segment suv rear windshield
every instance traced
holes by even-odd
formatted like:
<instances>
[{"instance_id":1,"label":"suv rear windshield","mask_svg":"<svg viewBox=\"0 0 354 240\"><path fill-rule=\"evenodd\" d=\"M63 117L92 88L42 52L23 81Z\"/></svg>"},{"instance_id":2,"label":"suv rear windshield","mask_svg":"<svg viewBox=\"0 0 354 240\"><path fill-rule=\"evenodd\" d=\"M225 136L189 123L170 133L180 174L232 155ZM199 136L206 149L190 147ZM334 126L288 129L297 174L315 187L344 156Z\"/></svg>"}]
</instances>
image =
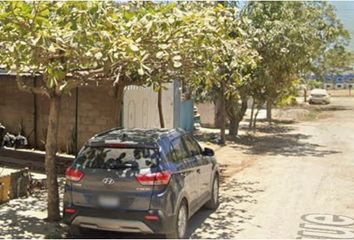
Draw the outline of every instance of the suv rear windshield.
<instances>
[{"instance_id":1,"label":"suv rear windshield","mask_svg":"<svg viewBox=\"0 0 354 240\"><path fill-rule=\"evenodd\" d=\"M158 164L159 158L159 150L154 148L116 148L94 147L85 147L79 154L77 158L74 163L75 167L83 169L87 168L100 169L110 169L133 168L140 168L138 169L149 168Z\"/></svg>"}]
</instances>

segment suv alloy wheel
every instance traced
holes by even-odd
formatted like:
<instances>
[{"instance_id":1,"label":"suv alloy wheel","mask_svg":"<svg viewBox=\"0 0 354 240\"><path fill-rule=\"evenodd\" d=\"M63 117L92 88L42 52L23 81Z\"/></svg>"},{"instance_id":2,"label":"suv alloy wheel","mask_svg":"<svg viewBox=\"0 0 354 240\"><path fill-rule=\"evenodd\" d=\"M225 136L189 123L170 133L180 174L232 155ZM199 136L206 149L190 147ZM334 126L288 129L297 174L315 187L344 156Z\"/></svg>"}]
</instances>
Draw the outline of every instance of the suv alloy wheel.
<instances>
[{"instance_id":1,"label":"suv alloy wheel","mask_svg":"<svg viewBox=\"0 0 354 240\"><path fill-rule=\"evenodd\" d=\"M187 207L185 201L182 201L182 202L179 208L175 223L174 230L172 233L168 234L167 233L167 238L174 239L182 239L186 238L186 234L188 218L188 214Z\"/></svg>"}]
</instances>

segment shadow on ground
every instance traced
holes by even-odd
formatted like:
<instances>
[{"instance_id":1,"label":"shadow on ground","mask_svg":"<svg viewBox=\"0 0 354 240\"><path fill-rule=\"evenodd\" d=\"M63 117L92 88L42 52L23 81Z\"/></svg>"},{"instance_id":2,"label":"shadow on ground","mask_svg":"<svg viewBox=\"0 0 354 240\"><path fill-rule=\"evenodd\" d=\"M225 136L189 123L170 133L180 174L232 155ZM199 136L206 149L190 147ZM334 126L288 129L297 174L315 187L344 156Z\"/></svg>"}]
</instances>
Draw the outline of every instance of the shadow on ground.
<instances>
[{"instance_id":1,"label":"shadow on ground","mask_svg":"<svg viewBox=\"0 0 354 240\"><path fill-rule=\"evenodd\" d=\"M293 125L293 121L273 121L272 125L264 124L260 124L257 128L256 135L252 131L234 138L227 137L228 145L238 151L241 151L247 154L260 155L265 155L263 154L271 155L292 156L305 157L303 156L323 157L328 155L340 153L339 151L333 150L325 146L313 143L311 143L311 135L294 132L296 129L296 125ZM218 143L219 133L196 132L195 135L198 140L207 142ZM243 124L242 129L245 130L249 129ZM335 106L334 109L338 109Z\"/></svg>"},{"instance_id":2,"label":"shadow on ground","mask_svg":"<svg viewBox=\"0 0 354 240\"><path fill-rule=\"evenodd\" d=\"M256 131L258 132L271 134L276 133L276 134L281 133L286 133L291 131L295 129L293 126L289 126L285 124L292 124L290 123L285 123L279 124L281 123L275 123L277 124L267 125L263 125L257 126L257 130Z\"/></svg>"},{"instance_id":3,"label":"shadow on ground","mask_svg":"<svg viewBox=\"0 0 354 240\"><path fill-rule=\"evenodd\" d=\"M258 182L244 182L233 179L229 181L221 183L220 194L220 207L215 211L201 209L190 219L188 231L188 237L195 238L231 238L244 229L244 225L248 223L254 216L248 213L248 205L258 204L255 195L263 190L259 189ZM47 198L45 189L39 190L37 189L32 195L26 198L15 199L0 206L0 234L1 238L21 239L46 238L74 238L70 235L68 226L61 223L49 223L45 221L47 207L46 202ZM89 230L84 232L81 236L76 236L75 238L95 239L96 238L128 238L141 239L164 238L164 235L155 235L133 234L102 231ZM63 196L64 179L60 179L59 183L60 187L60 195Z\"/></svg>"},{"instance_id":4,"label":"shadow on ground","mask_svg":"<svg viewBox=\"0 0 354 240\"><path fill-rule=\"evenodd\" d=\"M62 238L66 236L66 229L65 225L58 223L50 223L45 221L46 215L47 204L46 190L36 190L33 194L26 198L13 199L13 200L0 206L0 237L3 238L19 239L30 238L28 239L37 238ZM60 185L62 186L63 182L61 180ZM62 189L61 194L62 196Z\"/></svg>"},{"instance_id":5,"label":"shadow on ground","mask_svg":"<svg viewBox=\"0 0 354 240\"><path fill-rule=\"evenodd\" d=\"M227 135L226 136L226 140L229 142L241 143L245 140L247 144L248 138L250 136L252 136L252 133L257 132L270 134L277 133L286 133L291 131L295 129L294 127L289 124L294 124L295 122L291 120L273 120L273 124L271 125L266 124L258 125L256 131L253 130L248 128L248 124L243 124L240 126L240 130L246 131L246 135L240 135L236 137L231 137ZM220 138L220 134L218 129L216 132L209 132L195 131L193 134L194 136L198 141L214 143L215 144L219 144ZM267 121L263 120L258 122L262 123L260 122L264 123Z\"/></svg>"},{"instance_id":6,"label":"shadow on ground","mask_svg":"<svg viewBox=\"0 0 354 240\"><path fill-rule=\"evenodd\" d=\"M235 178L221 186L220 199L220 205L216 211L204 210L205 209L199 211L190 219L188 233L189 238L234 238L244 229L244 225L248 224L255 216L248 213L247 209L251 203L251 205L257 204L256 195L257 194L264 191L259 186L259 182L247 182L237 181Z\"/></svg>"},{"instance_id":7,"label":"shadow on ground","mask_svg":"<svg viewBox=\"0 0 354 240\"><path fill-rule=\"evenodd\" d=\"M293 124L297 123L297 121L289 119L272 119L271 123L272 122L274 124L282 124L286 125ZM257 123L268 123L268 120L266 119L257 119ZM257 126L257 130L259 127L260 126ZM246 120L249 121L249 119Z\"/></svg>"},{"instance_id":8,"label":"shadow on ground","mask_svg":"<svg viewBox=\"0 0 354 240\"><path fill-rule=\"evenodd\" d=\"M264 191L258 187L259 182L242 182L234 179L221 185L220 192L220 205L217 210L213 211L204 209L199 210L190 220L188 224L187 237L190 238L233 238L245 228L243 226L253 219L254 215L249 214L246 207L250 204L258 204L255 195ZM104 238L108 239L113 238L136 239L149 239L164 238L164 235L139 234L127 233L122 233L94 230L87 230L82 233L81 236L75 236L75 238L95 239L100 238ZM73 236L68 235L69 238Z\"/></svg>"},{"instance_id":9,"label":"shadow on ground","mask_svg":"<svg viewBox=\"0 0 354 240\"><path fill-rule=\"evenodd\" d=\"M0 234L1 238L21 239L46 238L74 238L97 239L108 238L141 239L164 238L164 235L154 235L122 233L104 231L90 230L84 231L82 235L78 236L70 235L68 227L61 223L49 223L45 221L46 213L46 190L36 190L30 197L12 200L0 206ZM188 237L193 238L234 238L254 216L248 213L248 208L250 205L257 204L256 194L264 191L258 187L259 182L244 182L233 179L221 184L220 189L220 207L215 211L200 209L190 220L188 226ZM59 186L64 186L62 181ZM61 197L63 192L61 187Z\"/></svg>"},{"instance_id":10,"label":"shadow on ground","mask_svg":"<svg viewBox=\"0 0 354 240\"><path fill-rule=\"evenodd\" d=\"M124 233L108 231L104 231L91 229L85 229L81 234L80 236L75 235L75 236L68 234L68 238L83 239L161 239L166 237L163 235L146 234L130 233Z\"/></svg>"},{"instance_id":11,"label":"shadow on ground","mask_svg":"<svg viewBox=\"0 0 354 240\"><path fill-rule=\"evenodd\" d=\"M265 154L270 155L295 156L301 157L306 156L323 157L332 154L336 154L341 152L329 149L325 146L320 145L309 142L310 137L312 136L308 135L299 133L274 133L274 134L262 136L247 136L243 137L240 141L237 141L238 144L247 146L247 148L243 148L246 153L250 154L261 155ZM242 149L242 147L236 146L231 146L237 149Z\"/></svg>"},{"instance_id":12,"label":"shadow on ground","mask_svg":"<svg viewBox=\"0 0 354 240\"><path fill-rule=\"evenodd\" d=\"M310 107L310 108L323 111L343 111L352 110L353 108L348 106L334 105L313 105L311 106Z\"/></svg>"},{"instance_id":13,"label":"shadow on ground","mask_svg":"<svg viewBox=\"0 0 354 240\"><path fill-rule=\"evenodd\" d=\"M340 153L340 151L332 150L325 146L318 144L312 143L309 141L312 136L304 134L298 133L288 133L293 129L289 127L270 127L258 129L259 132L268 134L270 135L256 136L251 134L240 136L236 139L233 139L233 141L236 145L231 144L230 146L238 150L245 152L246 154L261 155L265 154L270 155L293 156L304 157L302 156L324 157L328 155Z\"/></svg>"}]
</instances>

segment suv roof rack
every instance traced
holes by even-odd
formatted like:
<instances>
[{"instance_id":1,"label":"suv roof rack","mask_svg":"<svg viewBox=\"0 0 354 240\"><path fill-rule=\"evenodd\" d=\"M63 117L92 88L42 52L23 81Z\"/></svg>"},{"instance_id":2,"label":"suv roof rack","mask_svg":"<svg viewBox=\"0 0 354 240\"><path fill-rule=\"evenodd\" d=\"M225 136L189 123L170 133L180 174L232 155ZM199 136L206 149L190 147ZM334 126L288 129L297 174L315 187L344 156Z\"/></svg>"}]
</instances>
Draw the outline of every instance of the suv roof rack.
<instances>
[{"instance_id":1,"label":"suv roof rack","mask_svg":"<svg viewBox=\"0 0 354 240\"><path fill-rule=\"evenodd\" d=\"M114 131L124 129L121 127L115 127L117 128L112 128L108 130L95 134L92 138L93 138L97 137L102 136L109 133Z\"/></svg>"},{"instance_id":2,"label":"suv roof rack","mask_svg":"<svg viewBox=\"0 0 354 240\"><path fill-rule=\"evenodd\" d=\"M129 138L131 134L135 135L141 133L146 134L145 137L146 141L155 141L164 137L173 138L181 133L182 135L186 132L184 130L180 128L164 129L155 128L151 129L126 129L121 127L117 127L96 134L88 140L88 143L99 140L101 137L102 139L100 140L106 140L107 136L109 138L117 138L116 141L121 141L125 139L125 138Z\"/></svg>"}]
</instances>

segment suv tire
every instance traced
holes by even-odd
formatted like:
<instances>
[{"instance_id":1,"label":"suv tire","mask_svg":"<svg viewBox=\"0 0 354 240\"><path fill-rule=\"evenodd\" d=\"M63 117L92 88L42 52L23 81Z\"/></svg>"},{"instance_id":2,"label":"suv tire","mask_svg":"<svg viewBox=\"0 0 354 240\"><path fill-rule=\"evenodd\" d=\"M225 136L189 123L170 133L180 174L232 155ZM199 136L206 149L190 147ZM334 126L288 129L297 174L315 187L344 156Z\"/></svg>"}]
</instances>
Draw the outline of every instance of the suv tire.
<instances>
[{"instance_id":1,"label":"suv tire","mask_svg":"<svg viewBox=\"0 0 354 240\"><path fill-rule=\"evenodd\" d=\"M214 210L218 208L219 204L219 181L218 176L215 176L213 182L211 192L212 193L211 196L210 200L205 204L205 208L212 210Z\"/></svg>"},{"instance_id":2,"label":"suv tire","mask_svg":"<svg viewBox=\"0 0 354 240\"><path fill-rule=\"evenodd\" d=\"M166 237L170 239L185 239L186 237L187 228L188 216L188 210L186 202L183 200L180 205L178 209L178 212L176 218L174 222L173 232L166 234Z\"/></svg>"},{"instance_id":3,"label":"suv tire","mask_svg":"<svg viewBox=\"0 0 354 240\"><path fill-rule=\"evenodd\" d=\"M86 238L86 236L90 236L90 231L93 231L90 229L86 228L82 228L78 226L72 225L70 225L69 234L69 238Z\"/></svg>"},{"instance_id":4,"label":"suv tire","mask_svg":"<svg viewBox=\"0 0 354 240\"><path fill-rule=\"evenodd\" d=\"M69 236L70 234L69 238L75 238L82 237L82 229L80 227L71 225L69 231Z\"/></svg>"}]
</instances>

